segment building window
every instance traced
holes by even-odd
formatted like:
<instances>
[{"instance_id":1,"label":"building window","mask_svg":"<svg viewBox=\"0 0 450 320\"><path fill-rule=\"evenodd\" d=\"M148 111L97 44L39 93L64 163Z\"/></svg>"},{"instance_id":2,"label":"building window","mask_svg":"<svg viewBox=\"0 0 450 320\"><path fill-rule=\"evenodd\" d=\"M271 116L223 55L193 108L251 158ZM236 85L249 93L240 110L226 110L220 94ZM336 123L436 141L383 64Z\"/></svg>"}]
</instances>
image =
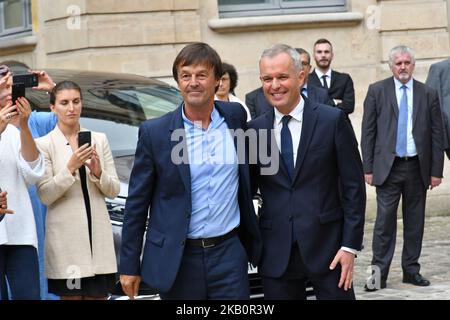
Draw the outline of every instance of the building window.
<instances>
[{"instance_id":1,"label":"building window","mask_svg":"<svg viewBox=\"0 0 450 320\"><path fill-rule=\"evenodd\" d=\"M8 36L13 35L30 32L32 30L31 11L31 0L5 0L0 2L0 37Z\"/></svg>"},{"instance_id":2,"label":"building window","mask_svg":"<svg viewBox=\"0 0 450 320\"><path fill-rule=\"evenodd\" d=\"M331 12L346 11L346 0L218 0L219 8L219 17L225 17L255 16L266 15L282 15L289 14L310 13Z\"/></svg>"}]
</instances>

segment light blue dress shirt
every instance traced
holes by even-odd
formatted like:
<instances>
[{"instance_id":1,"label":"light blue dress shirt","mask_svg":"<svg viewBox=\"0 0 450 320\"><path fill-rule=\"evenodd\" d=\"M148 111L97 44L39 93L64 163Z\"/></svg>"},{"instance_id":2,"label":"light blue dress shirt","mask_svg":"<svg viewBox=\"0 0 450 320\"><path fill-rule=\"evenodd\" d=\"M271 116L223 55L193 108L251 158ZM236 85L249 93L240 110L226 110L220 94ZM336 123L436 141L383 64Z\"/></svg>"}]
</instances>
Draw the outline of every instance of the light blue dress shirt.
<instances>
[{"instance_id":1,"label":"light blue dress shirt","mask_svg":"<svg viewBox=\"0 0 450 320\"><path fill-rule=\"evenodd\" d=\"M405 85L407 87L406 92L407 92L408 110L407 138L407 152L406 156L411 157L417 155L417 151L412 132L413 126L412 119L413 121L413 79L411 78ZM400 81L394 78L396 98L397 100L397 106L400 107L400 104L403 93L403 89L401 88L403 85Z\"/></svg>"},{"instance_id":2,"label":"light blue dress shirt","mask_svg":"<svg viewBox=\"0 0 450 320\"><path fill-rule=\"evenodd\" d=\"M238 190L239 182L238 161L233 138L224 119L214 106L211 116L211 121L207 129L203 129L200 123L194 123L186 117L183 106L182 116L185 129L191 179L192 213L187 237L192 239L213 237L223 235L227 233L238 226L240 222L240 214L238 202Z\"/></svg>"}]
</instances>

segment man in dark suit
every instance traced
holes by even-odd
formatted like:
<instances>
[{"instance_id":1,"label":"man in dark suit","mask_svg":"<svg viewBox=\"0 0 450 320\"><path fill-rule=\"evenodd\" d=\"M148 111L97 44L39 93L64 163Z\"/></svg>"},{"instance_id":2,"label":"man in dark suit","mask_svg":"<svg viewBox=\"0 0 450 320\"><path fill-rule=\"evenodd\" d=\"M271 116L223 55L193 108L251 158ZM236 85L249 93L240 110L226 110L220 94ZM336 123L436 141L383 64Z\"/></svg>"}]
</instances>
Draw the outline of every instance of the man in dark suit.
<instances>
[{"instance_id":1,"label":"man in dark suit","mask_svg":"<svg viewBox=\"0 0 450 320\"><path fill-rule=\"evenodd\" d=\"M323 88L312 85L308 85L308 77L311 70L310 57L309 53L305 50L301 48L296 48L297 52L299 53L301 58L302 68L305 74L305 80L300 90L302 95L307 98L314 102L331 105L335 103L329 98L327 91ZM246 104L250 111L253 120L254 119L267 111L271 111L273 108L265 97L262 86L246 95Z\"/></svg>"},{"instance_id":2,"label":"man in dark suit","mask_svg":"<svg viewBox=\"0 0 450 320\"><path fill-rule=\"evenodd\" d=\"M355 95L353 82L349 74L338 72L331 69L331 63L334 57L332 43L326 39L320 39L315 42L313 55L316 63L316 67L311 74L308 82L313 85L325 88L333 102L332 106L336 107L342 110L348 119L349 114L353 113L355 105Z\"/></svg>"},{"instance_id":3,"label":"man in dark suit","mask_svg":"<svg viewBox=\"0 0 450 320\"><path fill-rule=\"evenodd\" d=\"M370 85L364 103L361 144L365 177L367 183L376 187L377 197L377 215L374 230L372 248L373 252L372 265L374 276L366 285L366 290L371 291L381 288L385 288L390 265L393 257L396 239L397 210L400 197L402 197L402 203L404 234L404 243L402 257L403 282L421 286L429 286L429 281L420 275L420 265L418 261L420 256L424 228L425 206L427 189L437 187L441 183L443 168L443 127L438 97L435 90L412 78L415 65L414 52L406 46L397 46L390 51L389 63L393 76Z\"/></svg>"},{"instance_id":4,"label":"man in dark suit","mask_svg":"<svg viewBox=\"0 0 450 320\"><path fill-rule=\"evenodd\" d=\"M305 299L305 279L311 281L318 299L354 299L352 282L355 253L361 249L363 234L365 202L365 189L362 165L353 131L340 110L302 98L298 89L305 79L298 52L286 45L280 44L264 51L260 59L260 75L265 96L275 108L249 123L249 131L256 130L258 139L257 148L250 151L251 159L258 159L257 164L251 167L253 191L259 188L262 198L259 224L263 241L263 252L258 272L262 275L265 299ZM275 163L280 165L273 175L263 171ZM272 150L269 155L270 161L264 161L265 157L262 153L267 149Z\"/></svg>"},{"instance_id":5,"label":"man in dark suit","mask_svg":"<svg viewBox=\"0 0 450 320\"><path fill-rule=\"evenodd\" d=\"M426 84L432 87L438 92L442 114L443 116L444 127L445 151L450 160L450 58L447 59L433 64L430 67L427 79L426 80Z\"/></svg>"},{"instance_id":6,"label":"man in dark suit","mask_svg":"<svg viewBox=\"0 0 450 320\"><path fill-rule=\"evenodd\" d=\"M260 255L261 241L251 196L248 165L241 157L245 152L236 152L236 145L229 130L245 129L247 116L244 109L237 103L213 101L222 73L222 63L216 51L204 43L194 43L183 48L174 61L173 74L183 97L183 103L174 111L159 118L146 121L141 125L134 164L131 175L123 225L120 269L122 288L130 298L137 294L141 277L144 282L160 291L160 296L165 299L249 299L248 261L257 264ZM149 217L142 262L140 258L144 233L148 215Z\"/></svg>"}]
</instances>

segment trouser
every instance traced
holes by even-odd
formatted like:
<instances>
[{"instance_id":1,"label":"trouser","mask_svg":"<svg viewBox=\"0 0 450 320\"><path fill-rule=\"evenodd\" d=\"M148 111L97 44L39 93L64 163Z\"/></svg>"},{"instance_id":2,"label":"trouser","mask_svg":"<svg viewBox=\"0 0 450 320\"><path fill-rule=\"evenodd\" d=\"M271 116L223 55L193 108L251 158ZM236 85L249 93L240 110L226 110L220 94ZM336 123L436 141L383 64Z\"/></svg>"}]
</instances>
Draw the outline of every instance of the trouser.
<instances>
[{"instance_id":1,"label":"trouser","mask_svg":"<svg viewBox=\"0 0 450 320\"><path fill-rule=\"evenodd\" d=\"M341 272L340 264L335 269L323 274L315 274L308 272L301 257L299 247L295 241L291 249L290 259L286 270L282 276L278 278L263 276L262 279L264 290L264 298L267 300L306 300L306 280L311 281L317 300L354 300L355 298L353 287L346 291L342 288L338 288Z\"/></svg>"},{"instance_id":2,"label":"trouser","mask_svg":"<svg viewBox=\"0 0 450 320\"><path fill-rule=\"evenodd\" d=\"M426 190L423 183L420 172L420 167L418 158L406 161L398 159L395 160L390 173L384 184L376 188L377 194L377 215L373 235L373 239L372 248L373 252L372 265L380 267L380 274L381 282L386 282L394 253L395 247L397 228L397 211L400 198L402 196L402 211L404 232L403 233L404 242L402 254L402 266L403 272L413 274L419 272L420 268L419 259L421 252L424 228L424 224L426 197Z\"/></svg>"},{"instance_id":3,"label":"trouser","mask_svg":"<svg viewBox=\"0 0 450 320\"><path fill-rule=\"evenodd\" d=\"M186 245L180 267L177 276L173 285L169 291L165 293L160 293L161 299L192 300L203 300L210 299L217 300L221 299L234 300L244 300L249 298L248 259L245 251L237 235L213 247L207 248L197 247Z\"/></svg>"},{"instance_id":4,"label":"trouser","mask_svg":"<svg viewBox=\"0 0 450 320\"><path fill-rule=\"evenodd\" d=\"M40 300L40 294L39 271L37 251L33 246L23 245L0 245L0 288L1 300L8 300L8 284L11 294L11 298L14 300Z\"/></svg>"}]
</instances>

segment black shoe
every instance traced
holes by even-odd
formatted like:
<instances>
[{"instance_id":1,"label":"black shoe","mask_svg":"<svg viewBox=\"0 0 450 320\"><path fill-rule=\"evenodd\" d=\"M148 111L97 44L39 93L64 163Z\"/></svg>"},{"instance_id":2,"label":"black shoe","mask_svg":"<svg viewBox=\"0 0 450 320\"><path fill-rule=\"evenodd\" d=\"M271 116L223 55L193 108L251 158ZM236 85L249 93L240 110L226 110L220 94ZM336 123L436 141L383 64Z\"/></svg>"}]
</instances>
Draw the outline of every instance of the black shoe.
<instances>
[{"instance_id":1,"label":"black shoe","mask_svg":"<svg viewBox=\"0 0 450 320\"><path fill-rule=\"evenodd\" d=\"M403 283L409 283L418 286L429 286L430 284L430 282L421 275L418 273L414 274L410 274L404 273L403 278Z\"/></svg>"},{"instance_id":2,"label":"black shoe","mask_svg":"<svg viewBox=\"0 0 450 320\"><path fill-rule=\"evenodd\" d=\"M369 288L367 284L365 284L364 289L367 292L373 292L378 290L379 289L375 286L374 286L371 288ZM380 287L380 289L382 289L386 288L386 282L381 282Z\"/></svg>"}]
</instances>

